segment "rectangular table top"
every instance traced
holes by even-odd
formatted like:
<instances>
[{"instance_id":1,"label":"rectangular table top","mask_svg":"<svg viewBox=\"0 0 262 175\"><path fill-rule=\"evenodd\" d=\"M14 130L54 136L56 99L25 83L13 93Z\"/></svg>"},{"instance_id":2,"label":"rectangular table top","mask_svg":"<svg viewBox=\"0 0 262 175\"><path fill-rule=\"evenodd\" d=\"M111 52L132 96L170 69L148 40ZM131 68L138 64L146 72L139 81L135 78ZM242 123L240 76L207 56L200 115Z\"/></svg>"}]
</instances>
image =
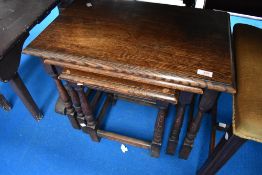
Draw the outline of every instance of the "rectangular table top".
<instances>
[{"instance_id":1,"label":"rectangular table top","mask_svg":"<svg viewBox=\"0 0 262 175\"><path fill-rule=\"evenodd\" d=\"M71 82L83 84L88 86L88 87L103 91L103 92L107 92L116 94L120 94L128 97L132 97L139 98L144 100L155 101L155 102L159 101L163 101L168 102L173 104L177 104L177 95L178 95L175 90L171 89L163 88L159 86L156 86L144 83L140 83L132 81L111 77L100 75L99 74L82 72L77 70L70 69L66 69L59 75L59 79L64 80Z\"/></svg>"},{"instance_id":2,"label":"rectangular table top","mask_svg":"<svg viewBox=\"0 0 262 175\"><path fill-rule=\"evenodd\" d=\"M76 1L65 10L61 12L60 16L34 41L24 50L24 53L42 57L48 62L56 65L63 66L83 71L100 73L109 76L120 77L137 81L145 81L151 83L175 88L179 86L201 88L206 88L233 93L235 93L234 82L233 64L231 52L230 27L230 19L228 13L164 5L133 1L119 1L97 0L88 5L85 1ZM211 73L213 77L208 77ZM199 70L203 70L198 74Z\"/></svg>"},{"instance_id":3,"label":"rectangular table top","mask_svg":"<svg viewBox=\"0 0 262 175\"><path fill-rule=\"evenodd\" d=\"M19 40L21 36L27 32L36 24L44 18L48 13L51 10L58 4L58 0L0 0L0 41L1 39L0 46L0 60L5 53L9 49Z\"/></svg>"}]
</instances>

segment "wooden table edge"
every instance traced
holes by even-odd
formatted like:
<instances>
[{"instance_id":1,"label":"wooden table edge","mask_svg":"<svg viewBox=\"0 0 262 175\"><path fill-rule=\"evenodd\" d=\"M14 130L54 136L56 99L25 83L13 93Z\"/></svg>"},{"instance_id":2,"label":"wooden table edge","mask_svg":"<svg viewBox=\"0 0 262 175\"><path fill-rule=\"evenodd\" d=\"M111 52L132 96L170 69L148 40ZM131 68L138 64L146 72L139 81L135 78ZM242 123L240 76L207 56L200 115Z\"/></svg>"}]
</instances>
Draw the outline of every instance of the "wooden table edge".
<instances>
[{"instance_id":1,"label":"wooden table edge","mask_svg":"<svg viewBox=\"0 0 262 175\"><path fill-rule=\"evenodd\" d=\"M180 76L173 74L158 71L154 70L148 70L144 68L137 67L126 65L125 64L108 62L103 60L98 60L81 56L70 55L66 54L58 53L54 53L49 51L36 49L32 48L26 48L23 53L39 57L44 59L44 63L58 66L62 67L66 67L87 72L93 72L98 73L104 75L116 77L122 76L122 78L133 79L137 81L146 81L151 84L156 85L161 85L161 86L175 89L199 94L203 94L203 89L208 89L217 91L221 92L236 93L236 89L232 85L209 81L205 81L195 78L191 78L184 76ZM83 60L88 60L84 63L75 61L80 59ZM67 62L63 58L67 57ZM68 61L68 60L72 60L72 62Z\"/></svg>"}]
</instances>

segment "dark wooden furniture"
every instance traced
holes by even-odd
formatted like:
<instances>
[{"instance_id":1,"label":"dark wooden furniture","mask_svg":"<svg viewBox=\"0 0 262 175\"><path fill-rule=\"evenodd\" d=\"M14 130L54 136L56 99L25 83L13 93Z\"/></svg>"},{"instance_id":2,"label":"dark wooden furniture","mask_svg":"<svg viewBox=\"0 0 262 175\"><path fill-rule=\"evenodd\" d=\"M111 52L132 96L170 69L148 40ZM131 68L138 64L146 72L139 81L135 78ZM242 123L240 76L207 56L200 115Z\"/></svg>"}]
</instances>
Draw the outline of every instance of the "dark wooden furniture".
<instances>
[{"instance_id":1,"label":"dark wooden furniture","mask_svg":"<svg viewBox=\"0 0 262 175\"><path fill-rule=\"evenodd\" d=\"M242 14L260 17L262 17L262 1L260 0L248 0L250 1L242 0L206 0L205 3L205 9L213 9L227 11Z\"/></svg>"},{"instance_id":2,"label":"dark wooden furniture","mask_svg":"<svg viewBox=\"0 0 262 175\"><path fill-rule=\"evenodd\" d=\"M35 25L39 22L57 5L58 1L54 0L26 0L22 1L18 0L10 0L6 1L0 1L0 36L1 40L0 45L0 81L5 82L10 82L10 84L13 89L24 103L25 105L32 114L36 120L42 119L42 114L33 100L21 79L17 71L19 66L23 43L29 34L29 30ZM2 101L4 99L1 97Z\"/></svg>"},{"instance_id":3,"label":"dark wooden furniture","mask_svg":"<svg viewBox=\"0 0 262 175\"><path fill-rule=\"evenodd\" d=\"M138 89L140 85L155 86L162 88L164 93L168 92L179 93L179 111L172 132L178 135L183 119L185 105L192 103L193 94L203 94L197 117L192 122L181 153L183 158L187 157L193 145L194 138L198 130L203 113L212 108L217 96L218 92L235 93L233 63L231 52L230 29L229 15L223 12L205 11L195 9L133 1L111 1L97 0L88 8L84 1L74 1L68 8L61 12L60 16L30 45L23 52L43 58L46 65L51 65L54 72L55 66L65 69L85 72L85 81L79 83L97 88L103 85L88 76L93 75L107 77L107 81L117 79L123 86L116 88L108 83L105 90L111 89L116 93L128 93L123 89L129 82ZM58 73L55 77L61 97L65 91L58 79ZM173 153L175 142L171 133L169 145L173 149L168 149L168 153ZM67 79L76 82L78 74ZM166 97L167 94L161 97L163 101L171 103ZM65 79L70 73L63 73L60 78ZM71 103L68 98L63 97L66 104ZM144 98L142 91L135 96Z\"/></svg>"},{"instance_id":4,"label":"dark wooden furniture","mask_svg":"<svg viewBox=\"0 0 262 175\"><path fill-rule=\"evenodd\" d=\"M71 95L74 106L79 106L80 103L81 105L80 111L76 111L79 117L79 112L84 114L86 121L82 120L78 120L83 131L90 134L91 138L95 141L100 141L100 138L107 138L113 140L119 141L123 143L129 144L150 150L153 157L159 157L161 145L162 145L162 138L164 131L165 119L167 115L168 107L169 103L175 104L177 103L175 91L170 89L160 87L143 83L139 83L132 81L90 73L88 73L71 69L65 69L59 77L59 79L68 81L72 85L70 91L69 89L69 94L73 94L72 91L75 90L78 94L78 98ZM151 142L125 136L116 133L110 132L104 130L100 127L103 121L105 112L104 112L110 104L115 103L119 97L138 102L145 104L152 105L156 106L159 110L155 125L154 134L153 138ZM87 86L90 88L109 93L108 97L104 104L102 108L102 112L98 114L98 117L94 117L93 108L96 106L89 104L84 95L83 89L83 85Z\"/></svg>"},{"instance_id":5,"label":"dark wooden furniture","mask_svg":"<svg viewBox=\"0 0 262 175\"><path fill-rule=\"evenodd\" d=\"M198 172L199 175L214 174L227 162L246 140L252 140L262 142L262 127L261 129L262 121L262 97L261 93L257 93L257 90L262 88L262 77L256 75L261 75L262 71L262 53L261 49L262 37L262 30L255 27L241 24L239 24L234 27L234 43L236 63L236 79L238 91L232 100L234 101L233 108L233 132L232 129L224 135L213 152Z\"/></svg>"},{"instance_id":6,"label":"dark wooden furniture","mask_svg":"<svg viewBox=\"0 0 262 175\"><path fill-rule=\"evenodd\" d=\"M0 95L0 107L5 110L8 111L10 111L12 107L11 106L4 96L1 94Z\"/></svg>"}]
</instances>

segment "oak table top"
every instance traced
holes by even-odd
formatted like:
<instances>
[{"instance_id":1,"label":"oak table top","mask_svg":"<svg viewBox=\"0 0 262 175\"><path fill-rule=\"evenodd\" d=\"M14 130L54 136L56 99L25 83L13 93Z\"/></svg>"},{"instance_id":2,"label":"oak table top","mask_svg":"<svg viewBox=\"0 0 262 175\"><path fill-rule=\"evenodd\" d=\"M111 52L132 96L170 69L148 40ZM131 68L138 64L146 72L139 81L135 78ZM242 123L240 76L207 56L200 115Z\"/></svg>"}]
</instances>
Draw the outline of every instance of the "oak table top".
<instances>
[{"instance_id":1,"label":"oak table top","mask_svg":"<svg viewBox=\"0 0 262 175\"><path fill-rule=\"evenodd\" d=\"M0 46L0 60L5 53L14 45L20 40L22 35L29 31L32 27L44 18L49 12L51 10L58 4L58 0L0 0L0 41L1 39Z\"/></svg>"},{"instance_id":2,"label":"oak table top","mask_svg":"<svg viewBox=\"0 0 262 175\"><path fill-rule=\"evenodd\" d=\"M68 8L61 12L60 16L34 41L24 50L24 53L41 57L45 60L46 63L78 70L95 73L140 82L197 93L202 93L204 88L232 93L236 92L234 84L234 69L231 48L230 15L224 12L219 12L166 5L132 1L117 1L97 0L88 5L84 1L75 1Z\"/></svg>"}]
</instances>

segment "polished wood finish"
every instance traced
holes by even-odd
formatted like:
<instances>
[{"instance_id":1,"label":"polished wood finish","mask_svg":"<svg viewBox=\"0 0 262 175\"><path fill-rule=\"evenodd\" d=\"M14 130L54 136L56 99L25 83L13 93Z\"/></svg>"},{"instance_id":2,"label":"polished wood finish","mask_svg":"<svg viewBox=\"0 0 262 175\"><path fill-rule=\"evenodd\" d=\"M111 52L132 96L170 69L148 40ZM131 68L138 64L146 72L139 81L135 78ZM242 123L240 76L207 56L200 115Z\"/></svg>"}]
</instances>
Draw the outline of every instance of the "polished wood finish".
<instances>
[{"instance_id":1,"label":"polished wood finish","mask_svg":"<svg viewBox=\"0 0 262 175\"><path fill-rule=\"evenodd\" d=\"M65 70L58 78L77 84L112 93L149 101L170 103L176 104L176 96L178 91L192 93L203 94L205 100L201 100L198 115L191 123L181 154L184 158L188 156L201 121L203 113L209 111L212 107L218 92L224 92L235 93L234 66L231 50L230 18L229 14L222 12L195 9L133 1L114 1L99 0L92 2L92 7L87 7L84 1L75 1L67 8L61 14L53 24L24 50L25 53L44 58L44 63L61 67ZM158 156L162 139L161 135L164 125L165 109L160 106L151 149L152 156ZM99 141L99 137L95 134L97 123L91 125L87 133L93 133L94 140ZM183 117L183 108L180 107L176 130L179 130ZM91 116L91 105L85 103L81 110ZM199 69L213 73L211 77L197 74Z\"/></svg>"},{"instance_id":2,"label":"polished wood finish","mask_svg":"<svg viewBox=\"0 0 262 175\"><path fill-rule=\"evenodd\" d=\"M184 120L184 114L186 106L186 105L190 105L192 103L193 97L194 96L193 93L183 92L181 92L179 98L177 110L176 115L176 117L173 123L173 124L168 141L168 145L167 148L166 153L169 154L173 155L175 152L176 148L178 144L180 131L182 126L182 124Z\"/></svg>"},{"instance_id":3,"label":"polished wood finish","mask_svg":"<svg viewBox=\"0 0 262 175\"><path fill-rule=\"evenodd\" d=\"M93 141L99 142L100 140L100 139L97 134L96 129L97 129L97 125L93 112L93 110L85 95L83 88L83 86L78 84L75 89L76 89L77 92L80 99L82 111L83 112L86 123L86 128L85 128L88 133Z\"/></svg>"},{"instance_id":4,"label":"polished wood finish","mask_svg":"<svg viewBox=\"0 0 262 175\"><path fill-rule=\"evenodd\" d=\"M151 84L157 84L166 87L184 90L183 88L192 87L213 89L218 91L235 92L235 88L233 84L234 78L233 76L230 40L230 27L229 16L227 13L207 11L172 6L133 1L109 1L100 0L93 2L93 6L89 8L85 5L86 1L74 1L70 7L64 10L54 23L49 26L46 31L25 49L24 53L42 57L47 60L56 61L66 67L70 65L70 68L84 71L98 73L120 78L131 78L141 82L143 80ZM214 73L212 78L196 74L198 69L202 69ZM187 92L191 89L185 89ZM54 61L52 64L56 65Z\"/></svg>"},{"instance_id":5,"label":"polished wood finish","mask_svg":"<svg viewBox=\"0 0 262 175\"><path fill-rule=\"evenodd\" d=\"M209 174L210 175L214 175L234 154L243 144L246 140L237 136L233 135L232 136L232 131L230 131L223 137L222 138L216 147L212 154L210 154L208 158L202 167L198 170L197 174L200 175L205 175Z\"/></svg>"},{"instance_id":6,"label":"polished wood finish","mask_svg":"<svg viewBox=\"0 0 262 175\"><path fill-rule=\"evenodd\" d=\"M159 157L160 155L160 150L162 143L163 136L164 132L165 124L165 119L167 116L168 108L167 103L166 105L160 106L157 118L155 123L154 132L153 138L151 146L151 156L155 157Z\"/></svg>"},{"instance_id":7,"label":"polished wood finish","mask_svg":"<svg viewBox=\"0 0 262 175\"><path fill-rule=\"evenodd\" d=\"M139 83L132 81L128 81L121 79L110 77L102 76L98 74L87 73L79 71L66 69L59 77L60 79L67 80L71 81L75 83L85 84L86 86L98 89L106 92L124 94L124 95L142 98L158 101L156 100L165 101L175 104L177 103L176 95L175 90L160 87L146 84Z\"/></svg>"},{"instance_id":8,"label":"polished wood finish","mask_svg":"<svg viewBox=\"0 0 262 175\"><path fill-rule=\"evenodd\" d=\"M196 136L200 126L204 113L207 112L212 109L215 104L219 93L216 91L206 89L200 100L200 105L199 103L198 111L195 117L190 124L189 128L183 143L182 149L180 150L179 157L183 159L187 159L193 147L194 140Z\"/></svg>"},{"instance_id":9,"label":"polished wood finish","mask_svg":"<svg viewBox=\"0 0 262 175\"><path fill-rule=\"evenodd\" d=\"M106 78L96 74L92 75L89 73L85 73L78 71L70 70L70 74L75 76L63 76L69 72L65 71L60 74L59 78L67 81L71 83L74 88L78 92L78 96L80 100L81 108L84 115L84 121L81 121L80 124L83 131L91 136L92 140L99 142L102 137L128 144L148 149L151 151L151 156L155 157L159 157L165 125L165 120L167 113L168 103L164 102L154 99L154 104L158 106L159 110L157 118L155 124L154 135L151 143L141 140L102 130L100 127L103 120L108 107L112 105L115 97L116 99L119 95L108 94L100 112L96 118L94 115L94 110L100 98L101 94L100 92L97 92L93 98L91 103L88 102L83 90L83 85L88 85L90 89L90 81L83 81L85 77L91 77L98 82L91 86L93 88L109 92L112 89L118 86L112 78L110 82L112 86L107 86L107 88L101 87L100 82L105 82ZM153 87L144 85L143 87L147 87L147 89L136 88L128 93L120 93L123 91L119 90L114 91L114 93L132 96L132 93L137 91L137 90L146 92L152 90ZM149 95L149 99L140 95L140 98L136 98L137 101L140 100L143 102L152 100ZM131 84L127 81L121 81L121 84L126 86ZM70 96L74 98L73 102L78 104L79 102L77 98L73 96ZM137 84L131 87L141 87ZM81 81L77 79L80 77ZM71 94L73 91L71 88Z\"/></svg>"},{"instance_id":10,"label":"polished wood finish","mask_svg":"<svg viewBox=\"0 0 262 175\"><path fill-rule=\"evenodd\" d=\"M99 137L101 137L116 141L126 144L132 145L138 147L140 147L146 149L150 149L151 147L151 143L146 141L141 140L129 137L114 133L102 130L97 130L97 133Z\"/></svg>"},{"instance_id":11,"label":"polished wood finish","mask_svg":"<svg viewBox=\"0 0 262 175\"><path fill-rule=\"evenodd\" d=\"M144 76L138 72L136 74L138 75L133 75L129 74L121 73L122 71L120 69L114 68L116 72L112 72L107 70L100 70L99 65L98 68L91 68L86 65L81 66L70 63L60 62L62 61L56 61L48 59L45 59L44 62L46 64L55 65L67 68L73 70L79 70L84 72L93 73L94 73L106 76L110 76L123 79L124 80L128 80L135 81L141 83L145 83L153 85L160 86L167 88L175 89L199 94L203 94L203 90L200 88L195 87L191 86L190 85L191 80L187 79L188 83L185 83L185 85L177 84L170 82L162 81L160 77L156 79L150 79L145 76ZM203 87L208 86L213 88L218 89L221 91L227 91L227 89L219 87L215 85L214 86L208 82L204 85L202 81ZM33 50L29 49L23 52L30 53ZM151 75L153 76L159 73L155 72ZM179 78L178 76L176 82L180 82ZM44 56L45 55L40 54L43 59ZM103 65L102 61L101 63L100 62L101 66ZM123 67L123 64L118 66ZM93 62L96 64L97 61ZM28 50L32 50L30 51L28 52ZM34 55L33 52L32 55Z\"/></svg>"},{"instance_id":12,"label":"polished wood finish","mask_svg":"<svg viewBox=\"0 0 262 175\"><path fill-rule=\"evenodd\" d=\"M71 98L73 105L74 108L77 114L77 117L76 117L79 124L80 125L85 121L83 111L82 111L80 99L76 90L75 91L75 86L73 84L69 83L68 82L67 90L69 94L69 95Z\"/></svg>"},{"instance_id":13,"label":"polished wood finish","mask_svg":"<svg viewBox=\"0 0 262 175\"><path fill-rule=\"evenodd\" d=\"M66 113L70 122L71 122L72 127L76 129L80 129L80 127L76 117L76 112L72 104L72 102L70 97L66 89L63 84L58 78L58 72L55 66L49 65L45 65L45 69L48 74L52 77L56 84L56 86L58 90L60 98L63 102L65 106L66 110ZM70 88L69 86L68 88Z\"/></svg>"}]
</instances>

